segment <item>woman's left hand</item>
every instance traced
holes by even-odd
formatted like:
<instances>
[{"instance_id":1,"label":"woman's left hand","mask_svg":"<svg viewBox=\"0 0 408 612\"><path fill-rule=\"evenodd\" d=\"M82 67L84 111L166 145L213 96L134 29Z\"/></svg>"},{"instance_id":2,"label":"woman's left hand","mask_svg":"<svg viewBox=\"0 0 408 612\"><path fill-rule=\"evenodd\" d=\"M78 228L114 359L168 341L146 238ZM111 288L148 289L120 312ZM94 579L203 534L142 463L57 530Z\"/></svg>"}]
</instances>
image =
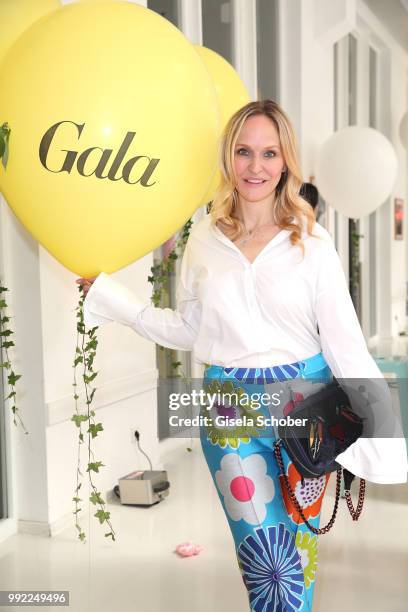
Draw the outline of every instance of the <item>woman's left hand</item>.
<instances>
[{"instance_id":1,"label":"woman's left hand","mask_svg":"<svg viewBox=\"0 0 408 612\"><path fill-rule=\"evenodd\" d=\"M77 284L81 285L85 295L86 295L93 283L97 277L96 276L88 279L86 278L80 278L76 280Z\"/></svg>"}]
</instances>

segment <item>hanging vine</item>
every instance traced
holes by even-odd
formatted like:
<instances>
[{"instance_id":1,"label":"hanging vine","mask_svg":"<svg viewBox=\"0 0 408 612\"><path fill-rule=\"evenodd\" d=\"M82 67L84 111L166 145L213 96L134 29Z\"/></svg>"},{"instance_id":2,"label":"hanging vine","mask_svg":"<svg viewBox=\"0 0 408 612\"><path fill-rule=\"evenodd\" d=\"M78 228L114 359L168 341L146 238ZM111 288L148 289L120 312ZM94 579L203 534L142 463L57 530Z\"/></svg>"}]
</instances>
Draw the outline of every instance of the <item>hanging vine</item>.
<instances>
[{"instance_id":1,"label":"hanging vine","mask_svg":"<svg viewBox=\"0 0 408 612\"><path fill-rule=\"evenodd\" d=\"M360 266L360 241L365 235L358 233L358 222L355 220L349 219L350 235L350 241L349 252L350 258L349 271L349 280L350 292L354 306L360 319L361 316L361 289Z\"/></svg>"},{"instance_id":2,"label":"hanging vine","mask_svg":"<svg viewBox=\"0 0 408 612\"><path fill-rule=\"evenodd\" d=\"M85 441L84 428L87 434L87 443L88 459L87 470L92 491L89 500L98 508L94 516L98 518L101 524L106 523L110 529L105 535L115 541L115 533L110 520L110 514L106 509L106 503L97 489L92 477L93 473L99 473L99 469L105 465L101 462L95 459L91 446L92 441L103 429L103 424L95 421L95 412L91 407L96 391L94 384L97 374L93 367L94 360L98 343L96 332L99 328L95 327L87 331L84 324L83 307L85 296L83 288L79 286L80 298L76 309L77 327L77 339L73 366L74 372L73 386L74 390L75 412L71 419L78 428L78 450L75 493L72 499L74 503L75 526L78 531L78 536L81 541L85 541L86 535L79 522L79 515L82 510L80 503L84 500L79 496L82 485L83 473L81 469L81 448ZM181 257L188 239L192 223L191 218L184 226L174 246L168 255L159 263L152 266L148 281L153 284L152 303L156 306L160 306L168 289L169 274L174 272L176 260ZM171 362L175 377L180 377L187 381L180 361ZM85 412L80 410L80 396L79 387L82 382L86 407ZM78 382L78 369L82 365L81 383ZM162 351L169 351L165 347L159 346Z\"/></svg>"},{"instance_id":3,"label":"hanging vine","mask_svg":"<svg viewBox=\"0 0 408 612\"><path fill-rule=\"evenodd\" d=\"M110 512L106 511L106 503L97 489L93 479L93 473L99 473L100 468L104 466L102 462L95 459L91 446L92 441L103 429L102 423L95 421L95 411L90 408L97 388L93 386L97 373L93 368L98 342L96 334L97 326L87 331L84 324L83 307L85 295L82 287L79 287L80 297L76 310L77 326L77 339L73 366L74 370L74 380L73 385L74 389L75 413L71 419L79 429L78 436L78 451L75 494L72 499L76 505L73 513L75 517L75 525L79 533L78 537L81 541L85 541L86 535L79 522L79 514L82 510L79 504L83 500L78 496L82 485L83 472L81 470L81 447L84 442L84 434L83 427L86 427L87 439L87 466L88 478L92 492L88 500L98 509L94 515L102 525L106 523L111 530L105 533L105 537L110 537L115 541L115 533L110 520ZM81 378L84 391L86 408L85 413L81 413L79 407L80 398L77 379L77 369L82 366Z\"/></svg>"},{"instance_id":4,"label":"hanging vine","mask_svg":"<svg viewBox=\"0 0 408 612\"><path fill-rule=\"evenodd\" d=\"M153 286L153 291L151 299L154 306L163 306L166 298L169 299L169 279L171 274L174 273L176 261L182 257L190 232L193 222L190 218L183 227L173 247L168 254L158 263L151 267L151 275L148 276L148 280ZM182 367L182 362L174 360L170 362L173 373L173 377L181 378L187 385L188 379ZM171 357L173 350L157 344L160 350ZM192 451L191 445L186 448L188 452Z\"/></svg>"},{"instance_id":5,"label":"hanging vine","mask_svg":"<svg viewBox=\"0 0 408 612\"><path fill-rule=\"evenodd\" d=\"M3 371L7 371L7 382L10 391L4 399L7 403L9 399L11 403L11 410L13 414L13 422L16 427L18 424L18 420L25 434L29 434L21 418L17 404L17 396L16 383L22 376L16 373L13 368L9 349L15 346L15 344L11 337L14 333L9 325L11 317L7 313L8 306L4 294L10 290L7 287L3 286L0 280L0 367Z\"/></svg>"},{"instance_id":6,"label":"hanging vine","mask_svg":"<svg viewBox=\"0 0 408 612\"><path fill-rule=\"evenodd\" d=\"M4 122L0 128L0 159L2 159L2 163L4 168L6 168L8 159L8 153L9 149L8 146L10 134L10 129L7 122Z\"/></svg>"}]
</instances>

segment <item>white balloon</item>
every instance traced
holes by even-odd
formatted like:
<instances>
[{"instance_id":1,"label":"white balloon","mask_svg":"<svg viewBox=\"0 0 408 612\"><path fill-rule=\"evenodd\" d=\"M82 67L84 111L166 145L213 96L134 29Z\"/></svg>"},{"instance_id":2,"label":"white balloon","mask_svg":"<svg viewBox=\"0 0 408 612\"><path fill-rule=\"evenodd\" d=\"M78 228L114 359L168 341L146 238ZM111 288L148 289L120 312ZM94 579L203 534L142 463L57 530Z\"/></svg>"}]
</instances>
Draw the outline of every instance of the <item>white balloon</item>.
<instances>
[{"instance_id":1,"label":"white balloon","mask_svg":"<svg viewBox=\"0 0 408 612\"><path fill-rule=\"evenodd\" d=\"M352 126L342 129L334 134L324 143L319 152L316 170L317 186L323 197L335 210L351 218L358 218L369 214L385 202L391 193L398 172L398 161L394 148L384 135L373 128Z\"/></svg>"},{"instance_id":2,"label":"white balloon","mask_svg":"<svg viewBox=\"0 0 408 612\"><path fill-rule=\"evenodd\" d=\"M401 141L406 150L408 151L408 110L404 115L400 123L400 125L399 132Z\"/></svg>"}]
</instances>

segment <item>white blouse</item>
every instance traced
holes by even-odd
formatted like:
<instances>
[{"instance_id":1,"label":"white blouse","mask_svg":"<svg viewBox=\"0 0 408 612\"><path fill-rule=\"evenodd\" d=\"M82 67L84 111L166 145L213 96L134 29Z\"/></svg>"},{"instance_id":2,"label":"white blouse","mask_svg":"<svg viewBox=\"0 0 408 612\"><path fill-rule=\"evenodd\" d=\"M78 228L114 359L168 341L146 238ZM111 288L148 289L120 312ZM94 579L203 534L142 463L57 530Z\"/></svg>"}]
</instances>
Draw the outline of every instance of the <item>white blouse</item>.
<instances>
[{"instance_id":1,"label":"white blouse","mask_svg":"<svg viewBox=\"0 0 408 612\"><path fill-rule=\"evenodd\" d=\"M282 230L268 242L252 263L218 227L212 224L210 214L193 225L184 251L176 295L176 310L155 307L144 302L110 276L101 273L90 288L84 303L84 321L87 328L114 321L127 325L143 336L163 346L184 350L193 350L198 362L229 367L265 367L295 362L322 352L333 374L338 378L384 379L368 349L349 292L343 269L330 234L318 223L314 225L312 237L303 229L302 235L305 251L303 259L300 247L290 244L289 230ZM337 458L338 462L355 474L376 482L407 482L407 460L404 438L361 438Z\"/></svg>"}]
</instances>

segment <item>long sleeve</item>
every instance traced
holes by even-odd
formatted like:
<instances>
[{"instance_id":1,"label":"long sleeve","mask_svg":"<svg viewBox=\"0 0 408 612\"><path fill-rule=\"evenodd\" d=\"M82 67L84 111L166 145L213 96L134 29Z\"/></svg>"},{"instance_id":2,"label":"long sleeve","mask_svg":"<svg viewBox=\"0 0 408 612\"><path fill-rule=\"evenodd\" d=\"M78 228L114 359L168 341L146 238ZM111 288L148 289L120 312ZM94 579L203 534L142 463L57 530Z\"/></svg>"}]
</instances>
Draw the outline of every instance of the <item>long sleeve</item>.
<instances>
[{"instance_id":1,"label":"long sleeve","mask_svg":"<svg viewBox=\"0 0 408 612\"><path fill-rule=\"evenodd\" d=\"M372 417L373 429L336 458L339 463L356 475L378 483L390 483L407 482L407 457L405 441L398 423L393 414L391 395L387 383L369 351L353 305L340 259L330 238L321 257L316 289L315 311L321 339L322 352L334 375L345 388L350 397L350 390L355 390L355 397L363 397L358 391L362 382L375 399Z\"/></svg>"},{"instance_id":2,"label":"long sleeve","mask_svg":"<svg viewBox=\"0 0 408 612\"><path fill-rule=\"evenodd\" d=\"M342 265L333 243L328 242L327 247L322 255L317 281L315 311L320 334L323 353L334 375L338 378L382 378L382 374L369 352L349 291Z\"/></svg>"},{"instance_id":3,"label":"long sleeve","mask_svg":"<svg viewBox=\"0 0 408 612\"><path fill-rule=\"evenodd\" d=\"M104 273L100 274L90 288L84 302L84 324L88 328L102 325L111 321L115 321L130 327L140 335L161 345L172 349L187 350L192 350L197 334L200 321L200 305L194 291L192 273L189 263L189 251L190 245L188 240L185 248L180 269L180 277L176 292L176 309L155 307L139 299L137 295L132 292L116 280Z\"/></svg>"}]
</instances>

